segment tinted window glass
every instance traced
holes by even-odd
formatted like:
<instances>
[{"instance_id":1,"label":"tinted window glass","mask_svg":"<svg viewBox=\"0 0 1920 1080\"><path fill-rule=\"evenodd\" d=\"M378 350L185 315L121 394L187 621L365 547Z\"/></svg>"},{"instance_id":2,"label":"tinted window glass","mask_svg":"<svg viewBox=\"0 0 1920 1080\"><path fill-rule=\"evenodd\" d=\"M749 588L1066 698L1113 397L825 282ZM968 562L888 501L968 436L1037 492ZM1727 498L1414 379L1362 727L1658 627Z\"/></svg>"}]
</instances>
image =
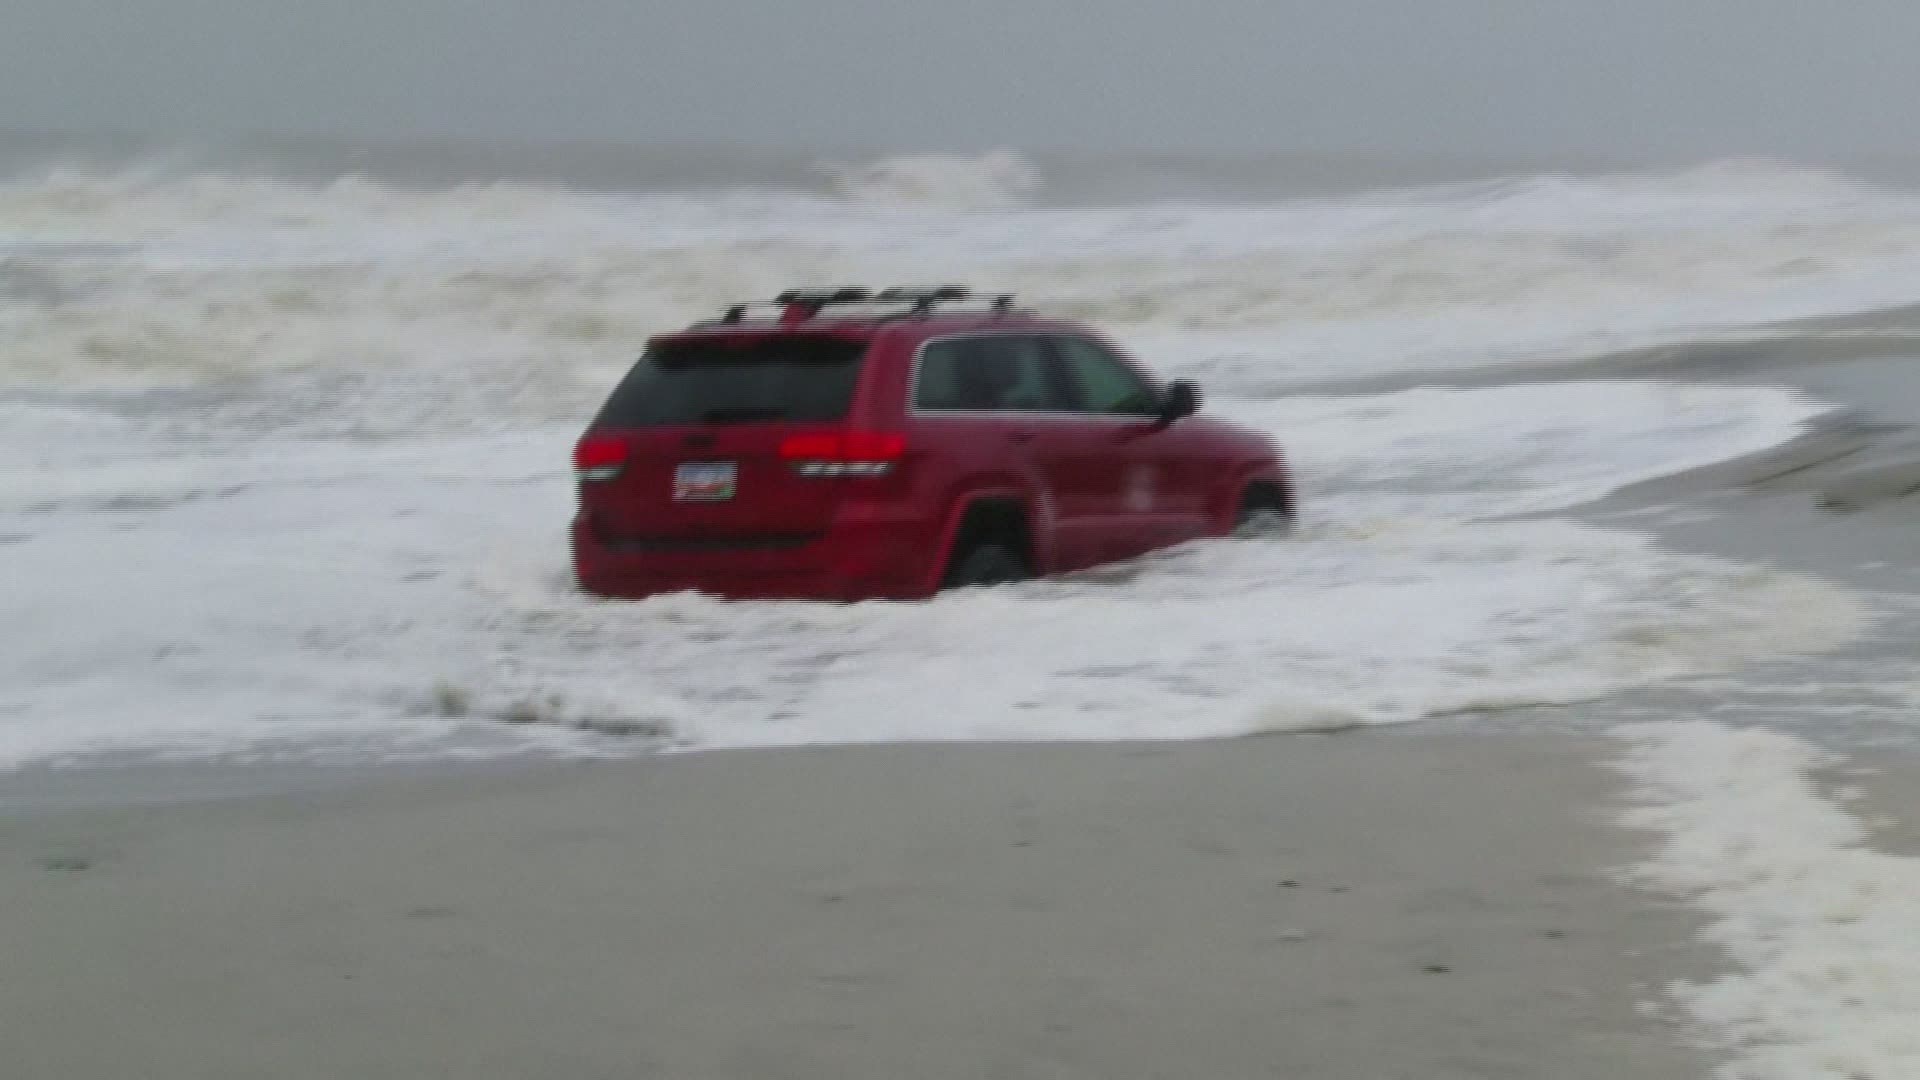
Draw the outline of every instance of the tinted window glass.
<instances>
[{"instance_id":1,"label":"tinted window glass","mask_svg":"<svg viewBox=\"0 0 1920 1080\"><path fill-rule=\"evenodd\" d=\"M914 405L919 409L942 411L1062 411L1069 405L1056 370L1039 338L1007 335L934 341L924 348L916 376Z\"/></svg>"},{"instance_id":2,"label":"tinted window glass","mask_svg":"<svg viewBox=\"0 0 1920 1080\"><path fill-rule=\"evenodd\" d=\"M828 422L846 417L865 344L858 342L807 336L770 336L730 341L680 341L651 347L612 393L597 422L614 428L765 421Z\"/></svg>"},{"instance_id":3,"label":"tinted window glass","mask_svg":"<svg viewBox=\"0 0 1920 1080\"><path fill-rule=\"evenodd\" d=\"M1062 337L1054 340L1074 380L1082 410L1096 413L1130 415L1155 415L1160 407L1157 393L1130 368L1097 343L1083 339Z\"/></svg>"}]
</instances>

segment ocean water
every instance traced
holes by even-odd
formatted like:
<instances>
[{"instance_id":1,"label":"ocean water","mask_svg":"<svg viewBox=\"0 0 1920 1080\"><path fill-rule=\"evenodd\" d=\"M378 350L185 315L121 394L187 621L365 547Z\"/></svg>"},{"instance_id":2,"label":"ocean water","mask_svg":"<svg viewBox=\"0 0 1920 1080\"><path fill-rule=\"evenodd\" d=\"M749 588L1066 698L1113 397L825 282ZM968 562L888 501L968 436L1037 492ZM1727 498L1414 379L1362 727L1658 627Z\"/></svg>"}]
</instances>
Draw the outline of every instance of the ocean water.
<instances>
[{"instance_id":1,"label":"ocean water","mask_svg":"<svg viewBox=\"0 0 1920 1080\"><path fill-rule=\"evenodd\" d=\"M1657 170L1508 173L1453 163L1426 169L1332 163L1051 162L1010 152L766 161L700 155L506 160L486 150L128 154L41 146L13 151L0 205L0 565L0 764L77 760L106 751L230 759L435 758L928 739L1175 739L1411 721L1468 710L1571 701L1842 642L1870 618L1857 600L1820 582L1664 551L1646 538L1545 517L1634 482L1792 439L1827 408L1788 391L1608 382L1368 395L1314 393L1339 380L1497 364L1536 365L1910 300L1920 267L1920 197L1836 172L1771 162L1721 162ZM1096 320L1165 372L1201 378L1213 409L1272 430L1299 463L1308 525L1294 542L1197 545L1097 575L915 605L734 605L688 596L619 605L584 600L566 582L567 445L648 334L793 285L949 283L1014 290L1039 308Z\"/></svg>"}]
</instances>

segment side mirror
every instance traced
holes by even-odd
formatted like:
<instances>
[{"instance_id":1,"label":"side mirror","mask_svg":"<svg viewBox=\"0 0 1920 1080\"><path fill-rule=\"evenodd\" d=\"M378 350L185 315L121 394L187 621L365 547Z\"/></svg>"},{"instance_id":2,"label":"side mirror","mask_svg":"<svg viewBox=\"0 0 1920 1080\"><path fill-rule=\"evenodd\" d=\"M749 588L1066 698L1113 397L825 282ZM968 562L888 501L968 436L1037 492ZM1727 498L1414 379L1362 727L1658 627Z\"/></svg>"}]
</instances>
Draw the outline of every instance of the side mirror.
<instances>
[{"instance_id":1,"label":"side mirror","mask_svg":"<svg viewBox=\"0 0 1920 1080\"><path fill-rule=\"evenodd\" d=\"M1162 402L1161 417L1162 421L1169 424L1193 415L1200 409L1200 393L1196 384L1187 380L1176 380L1168 386Z\"/></svg>"}]
</instances>

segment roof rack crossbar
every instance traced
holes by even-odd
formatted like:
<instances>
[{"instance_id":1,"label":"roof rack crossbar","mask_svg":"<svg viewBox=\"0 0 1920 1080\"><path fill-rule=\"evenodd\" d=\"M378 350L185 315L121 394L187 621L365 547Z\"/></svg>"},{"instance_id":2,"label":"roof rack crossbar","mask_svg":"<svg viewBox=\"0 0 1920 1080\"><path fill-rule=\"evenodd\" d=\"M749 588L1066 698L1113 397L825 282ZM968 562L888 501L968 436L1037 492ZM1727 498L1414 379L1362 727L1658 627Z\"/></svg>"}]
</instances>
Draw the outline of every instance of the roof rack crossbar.
<instances>
[{"instance_id":1,"label":"roof rack crossbar","mask_svg":"<svg viewBox=\"0 0 1920 1080\"><path fill-rule=\"evenodd\" d=\"M815 317L829 306L872 305L909 305L908 317L929 315L941 304L981 301L989 303L994 314L1003 315L1013 312L1015 297L1010 294L978 296L965 287L948 285L932 288L914 288L892 287L875 292L859 288L843 288L827 290L786 290L770 301L757 301L735 304L728 307L719 321L727 325L742 322L753 308L770 306L780 309L780 317L787 321L802 321Z\"/></svg>"},{"instance_id":2,"label":"roof rack crossbar","mask_svg":"<svg viewBox=\"0 0 1920 1080\"><path fill-rule=\"evenodd\" d=\"M868 302L874 297L868 290L860 288L841 288L830 290L788 290L780 293L773 302L784 305L797 304L823 306L830 304L842 304Z\"/></svg>"}]
</instances>

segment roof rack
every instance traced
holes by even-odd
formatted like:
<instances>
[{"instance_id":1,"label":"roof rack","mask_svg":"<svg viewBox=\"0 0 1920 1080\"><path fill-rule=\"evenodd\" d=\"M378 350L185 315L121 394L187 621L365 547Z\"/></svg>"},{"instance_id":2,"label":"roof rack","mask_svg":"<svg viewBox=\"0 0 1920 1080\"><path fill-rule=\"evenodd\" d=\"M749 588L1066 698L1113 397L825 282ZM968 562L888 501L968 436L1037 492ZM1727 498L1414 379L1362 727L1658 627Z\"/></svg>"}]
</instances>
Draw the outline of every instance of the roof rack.
<instances>
[{"instance_id":1,"label":"roof rack","mask_svg":"<svg viewBox=\"0 0 1920 1080\"><path fill-rule=\"evenodd\" d=\"M874 292L859 288L842 288L830 290L788 290L777 295L773 300L736 304L728 307L719 321L725 324L740 323L754 307L773 306L779 308L781 322L797 322L813 318L830 306L909 304L908 317L929 316L939 305L981 301L988 302L995 316L1012 313L1015 298L1010 294L978 296L960 285L920 289L893 287Z\"/></svg>"}]
</instances>

